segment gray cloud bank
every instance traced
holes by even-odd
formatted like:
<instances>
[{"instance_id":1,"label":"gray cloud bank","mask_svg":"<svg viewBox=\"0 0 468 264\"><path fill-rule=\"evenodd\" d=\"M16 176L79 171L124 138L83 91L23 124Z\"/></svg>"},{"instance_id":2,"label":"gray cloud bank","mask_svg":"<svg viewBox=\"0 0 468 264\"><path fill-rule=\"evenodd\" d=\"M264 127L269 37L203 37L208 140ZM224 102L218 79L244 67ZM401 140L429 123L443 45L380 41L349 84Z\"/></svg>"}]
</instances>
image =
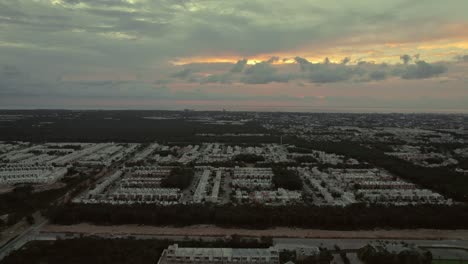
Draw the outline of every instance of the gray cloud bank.
<instances>
[{"instance_id":1,"label":"gray cloud bank","mask_svg":"<svg viewBox=\"0 0 468 264\"><path fill-rule=\"evenodd\" d=\"M339 63L331 63L326 57L322 63L311 63L307 59L300 57L295 57L294 60L299 67L294 71L285 73L281 71L284 66L271 64L281 59L278 57L273 57L269 60L258 63L254 65L247 65L247 59L243 59L234 64L230 71L222 74L213 74L206 77L195 76L193 68L186 68L171 75L171 77L185 80L189 79L194 82L209 83L227 83L235 81L239 81L248 84L265 84L273 82L285 83L294 80L304 80L313 83L357 82L378 81L382 81L390 77L397 77L408 80L417 79L424 79L437 77L447 72L449 68L443 63L429 63L415 58L413 64L411 55L401 55L403 64L391 65L383 64L378 64L362 61L354 65L349 65L350 58L346 57Z\"/></svg>"},{"instance_id":2,"label":"gray cloud bank","mask_svg":"<svg viewBox=\"0 0 468 264\"><path fill-rule=\"evenodd\" d=\"M388 65L362 61L356 64L354 58L347 57L337 64L326 60L321 63L312 63L301 57L292 58L297 64L285 66L278 64L286 59L274 56L259 64L249 66L245 58L220 70L209 71L211 66L183 66L175 68L168 62L185 58L224 57L252 58L260 54L320 54L331 47L348 47L345 53L353 56L353 48L389 43L406 44L444 40L459 40L464 32L462 27L453 29L454 25L467 25L467 0L451 0L450 3L438 0L417 1L411 0L380 1L374 0L344 1L338 5L330 1L304 0L291 1L277 0L238 0L234 1L196 0L0 0L0 99L3 104L9 103L8 98L44 97L77 98L134 98L175 99L212 98L209 93L197 91L190 93L175 92L168 88L172 82L188 82L195 87L197 83L219 85L220 89L230 83L265 84L276 82L283 84L292 83L342 84L363 85L369 82L383 82L387 79L420 80L443 76L448 78L452 69L449 63L429 63L425 53L402 55L414 51L400 51L390 56L403 57L400 65ZM458 49L448 53L461 65L468 62L466 51ZM129 73L137 76L147 74L149 78L136 78L132 81L119 81L119 77ZM105 81L66 81L64 76L101 79ZM106 79L106 73L114 73L116 81ZM466 73L467 68L459 68ZM217 100L224 98L219 94Z\"/></svg>"}]
</instances>

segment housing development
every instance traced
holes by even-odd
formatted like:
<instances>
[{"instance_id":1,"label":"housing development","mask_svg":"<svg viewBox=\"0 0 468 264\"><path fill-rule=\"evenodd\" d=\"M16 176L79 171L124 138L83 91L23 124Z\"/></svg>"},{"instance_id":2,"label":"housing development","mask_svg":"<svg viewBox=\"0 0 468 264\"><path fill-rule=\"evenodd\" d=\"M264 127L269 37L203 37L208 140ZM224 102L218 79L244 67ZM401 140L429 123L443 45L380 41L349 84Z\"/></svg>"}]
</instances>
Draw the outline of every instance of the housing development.
<instances>
[{"instance_id":1,"label":"housing development","mask_svg":"<svg viewBox=\"0 0 468 264\"><path fill-rule=\"evenodd\" d=\"M121 204L148 203L165 205L203 203L225 204L230 203L250 203L276 205L299 203L319 205L345 206L357 203L404 205L413 204L452 204L453 200L433 191L410 182L390 173L384 169L367 165L362 168L363 161L311 149L304 153L302 149L294 145L272 143L249 146L218 143L207 143L171 146L156 142L147 144L133 143L56 143L36 144L21 142L0 143L1 149L11 149L1 156L3 164L0 173L0 182L7 187L17 184L54 184L66 175L69 169L74 171L96 167L104 167L107 171L106 175L73 199L72 203L98 203ZM291 181L297 180L298 184L279 180L282 176ZM277 164L286 164L279 168Z\"/></svg>"},{"instance_id":2,"label":"housing development","mask_svg":"<svg viewBox=\"0 0 468 264\"><path fill-rule=\"evenodd\" d=\"M352 242L352 247L337 238L332 244L324 245L305 235L294 234L299 230L335 229L339 230L393 228L441 228L462 230L468 228L466 215L468 163L466 115L415 115L393 114L381 115L236 112L199 112L187 110L125 113L82 111L73 112L3 113L0 143L0 202L3 246L0 257L13 258L18 250L29 250L22 245L45 245L37 241L52 241L54 247L61 247L60 243L127 243L154 248L152 263L331 263L335 262L362 263L382 255L406 259L407 253L427 262L437 257L445 259L451 254L441 252L437 240L452 237L427 233L433 239L422 243L411 240L407 243L374 241L370 239ZM231 232L231 228L272 231L240 238ZM158 231L121 231L128 229L135 230L140 227L163 228ZM274 228L289 228L279 238ZM116 227L111 232L100 230L108 225ZM135 127L136 135L127 133L128 126ZM465 240L446 240L450 243L463 244ZM175 225L177 231L160 231ZM126 125L115 121L120 118L126 118ZM92 225L91 230L81 229L82 225ZM197 230L194 234L184 228Z\"/></svg>"}]
</instances>

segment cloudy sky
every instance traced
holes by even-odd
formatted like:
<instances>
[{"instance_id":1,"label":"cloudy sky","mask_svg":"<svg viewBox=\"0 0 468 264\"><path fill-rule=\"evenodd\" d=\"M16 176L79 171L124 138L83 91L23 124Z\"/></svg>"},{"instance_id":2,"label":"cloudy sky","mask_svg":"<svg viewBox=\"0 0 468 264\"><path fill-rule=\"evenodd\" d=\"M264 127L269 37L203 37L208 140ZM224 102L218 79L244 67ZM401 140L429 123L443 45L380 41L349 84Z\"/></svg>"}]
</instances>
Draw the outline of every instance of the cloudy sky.
<instances>
[{"instance_id":1,"label":"cloudy sky","mask_svg":"<svg viewBox=\"0 0 468 264\"><path fill-rule=\"evenodd\" d=\"M395 111L468 112L468 0L351 0L162 0L0 0L0 108L21 108L184 109L302 111Z\"/></svg>"}]
</instances>

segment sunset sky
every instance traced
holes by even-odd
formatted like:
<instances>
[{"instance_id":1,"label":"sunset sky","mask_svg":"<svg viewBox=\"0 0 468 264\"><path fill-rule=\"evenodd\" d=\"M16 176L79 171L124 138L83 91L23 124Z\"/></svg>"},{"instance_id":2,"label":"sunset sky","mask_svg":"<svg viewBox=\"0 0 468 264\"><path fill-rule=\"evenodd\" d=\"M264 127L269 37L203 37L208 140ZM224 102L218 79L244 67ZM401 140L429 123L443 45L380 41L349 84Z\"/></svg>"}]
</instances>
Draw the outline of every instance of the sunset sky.
<instances>
[{"instance_id":1,"label":"sunset sky","mask_svg":"<svg viewBox=\"0 0 468 264\"><path fill-rule=\"evenodd\" d=\"M462 0L339 0L136 0L0 0L0 108L138 109L168 109L298 111L411 112L468 112L468 0Z\"/></svg>"}]
</instances>

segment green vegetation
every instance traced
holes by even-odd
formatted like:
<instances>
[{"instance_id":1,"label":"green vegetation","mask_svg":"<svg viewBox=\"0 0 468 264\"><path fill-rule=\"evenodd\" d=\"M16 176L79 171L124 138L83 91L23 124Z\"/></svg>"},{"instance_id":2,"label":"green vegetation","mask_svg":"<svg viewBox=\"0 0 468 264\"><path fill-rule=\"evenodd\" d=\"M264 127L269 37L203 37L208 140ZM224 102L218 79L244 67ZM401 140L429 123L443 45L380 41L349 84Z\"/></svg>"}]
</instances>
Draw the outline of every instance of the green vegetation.
<instances>
[{"instance_id":1,"label":"green vegetation","mask_svg":"<svg viewBox=\"0 0 468 264\"><path fill-rule=\"evenodd\" d=\"M349 264L351 263L349 258L348 257L346 252L344 251L340 251L340 253L339 253L342 260L344 264Z\"/></svg>"},{"instance_id":2,"label":"green vegetation","mask_svg":"<svg viewBox=\"0 0 468 264\"><path fill-rule=\"evenodd\" d=\"M432 260L431 264L468 264L468 260Z\"/></svg>"},{"instance_id":3,"label":"green vegetation","mask_svg":"<svg viewBox=\"0 0 468 264\"><path fill-rule=\"evenodd\" d=\"M170 155L175 156L177 156L177 152L169 150L157 150L152 153L152 155L159 155L163 157L166 157Z\"/></svg>"},{"instance_id":4,"label":"green vegetation","mask_svg":"<svg viewBox=\"0 0 468 264\"><path fill-rule=\"evenodd\" d=\"M298 264L329 264L333 259L333 257L330 251L325 248L320 248L320 252L319 254L315 256L311 256L304 259L297 259L296 251L290 250L285 250L280 252L280 263L285 263L289 261L291 261Z\"/></svg>"},{"instance_id":5,"label":"green vegetation","mask_svg":"<svg viewBox=\"0 0 468 264\"><path fill-rule=\"evenodd\" d=\"M301 179L297 172L298 171L288 170L286 168L280 167L274 167L273 170L274 175L273 178L273 182L276 188L282 188L290 190L302 190L302 184L303 184Z\"/></svg>"},{"instance_id":6,"label":"green vegetation","mask_svg":"<svg viewBox=\"0 0 468 264\"><path fill-rule=\"evenodd\" d=\"M307 148L293 147L289 147L288 150L291 153L296 153L307 154L311 154L312 152L312 150Z\"/></svg>"},{"instance_id":7,"label":"green vegetation","mask_svg":"<svg viewBox=\"0 0 468 264\"><path fill-rule=\"evenodd\" d=\"M430 251L421 249L413 245L397 245L405 248L403 250L397 253L391 250L389 250L382 244L381 246L380 244L376 246L367 245L362 248L358 250L358 256L360 260L367 264L399 264L403 263L420 264L430 264L432 261L432 255Z\"/></svg>"},{"instance_id":8,"label":"green vegetation","mask_svg":"<svg viewBox=\"0 0 468 264\"><path fill-rule=\"evenodd\" d=\"M10 225L14 224L38 210L46 209L49 205L57 199L62 196L82 182L87 177L66 178L63 179L67 179L67 186L62 188L49 190L40 192L32 192L34 188L30 185L18 186L12 192L3 194L0 195L0 215L9 214L8 219L5 224ZM27 220L31 222L31 219Z\"/></svg>"},{"instance_id":9,"label":"green vegetation","mask_svg":"<svg viewBox=\"0 0 468 264\"><path fill-rule=\"evenodd\" d=\"M194 172L193 168L185 168L179 167L173 169L168 177L162 180L161 185L162 187L167 188L175 188L184 189L190 186L191 183L193 179L194 173Z\"/></svg>"},{"instance_id":10,"label":"green vegetation","mask_svg":"<svg viewBox=\"0 0 468 264\"><path fill-rule=\"evenodd\" d=\"M303 260L296 260L295 263L300 264L329 264L333 259L331 252L326 249L321 248L320 251L320 253L316 256L312 256L308 257Z\"/></svg>"},{"instance_id":11,"label":"green vegetation","mask_svg":"<svg viewBox=\"0 0 468 264\"><path fill-rule=\"evenodd\" d=\"M191 115L198 115L203 112L189 113L183 113L176 111L88 111L46 110L24 111L20 110L10 111L2 111L9 114L24 114L30 117L12 122L5 123L0 134L0 140L7 141L50 142L152 142L157 141L166 142L171 141L196 143L197 142L212 142L210 141L235 143L242 142L277 142L279 138L270 136L260 137L221 137L199 136L196 134L219 134L230 133L234 134L245 133L268 133L268 131L256 123L250 122L243 125L237 125L227 124L221 125L190 121ZM144 118L154 116L172 116L178 116L178 119L170 119L158 120ZM38 125L45 122L49 125Z\"/></svg>"},{"instance_id":12,"label":"green vegetation","mask_svg":"<svg viewBox=\"0 0 468 264\"><path fill-rule=\"evenodd\" d=\"M9 214L6 224L10 225L14 224L35 211L46 208L52 201L63 195L66 191L64 188L60 189L50 190L42 192L36 193L32 193L32 187L16 187L13 192L8 193L0 195L0 215Z\"/></svg>"},{"instance_id":13,"label":"green vegetation","mask_svg":"<svg viewBox=\"0 0 468 264\"><path fill-rule=\"evenodd\" d=\"M83 205L73 204L64 206L51 207L48 212L48 216L52 223L65 225L86 222L100 225L121 224L139 224L159 226L169 225L182 226L197 224L211 224L230 227L267 228L278 226L328 229L353 230L381 228L397 228L401 229L422 228L451 229L468 229L468 206L464 205L446 206L427 205L411 206L368 206L360 204L356 204L346 207L293 205L283 206L262 206L244 205L240 206L220 205L216 206L190 205L161 206L149 205Z\"/></svg>"},{"instance_id":14,"label":"green vegetation","mask_svg":"<svg viewBox=\"0 0 468 264\"><path fill-rule=\"evenodd\" d=\"M317 159L312 156L297 156L299 157L295 157L295 161L299 163L316 163L318 162Z\"/></svg>"},{"instance_id":15,"label":"green vegetation","mask_svg":"<svg viewBox=\"0 0 468 264\"><path fill-rule=\"evenodd\" d=\"M458 165L461 169L468 170L468 158L458 158L459 165L458 163Z\"/></svg>"},{"instance_id":16,"label":"green vegetation","mask_svg":"<svg viewBox=\"0 0 468 264\"><path fill-rule=\"evenodd\" d=\"M280 263L285 263L289 261L295 261L296 259L296 252L293 250L284 250L279 253L280 261Z\"/></svg>"},{"instance_id":17,"label":"green vegetation","mask_svg":"<svg viewBox=\"0 0 468 264\"><path fill-rule=\"evenodd\" d=\"M254 163L264 161L264 157L259 155L253 154L239 154L234 157L234 161L241 162L250 163Z\"/></svg>"}]
</instances>

